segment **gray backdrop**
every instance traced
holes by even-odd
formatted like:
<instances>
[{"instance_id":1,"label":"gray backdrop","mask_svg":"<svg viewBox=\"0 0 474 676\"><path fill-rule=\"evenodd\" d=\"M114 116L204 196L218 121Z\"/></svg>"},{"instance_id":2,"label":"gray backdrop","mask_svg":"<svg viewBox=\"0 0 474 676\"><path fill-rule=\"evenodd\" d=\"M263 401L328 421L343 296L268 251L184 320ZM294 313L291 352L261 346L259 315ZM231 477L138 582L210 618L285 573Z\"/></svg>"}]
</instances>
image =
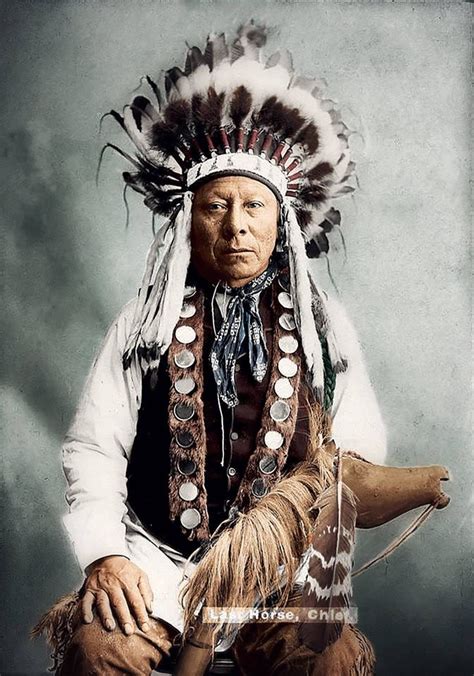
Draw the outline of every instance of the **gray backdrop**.
<instances>
[{"instance_id":1,"label":"gray backdrop","mask_svg":"<svg viewBox=\"0 0 474 676\"><path fill-rule=\"evenodd\" d=\"M438 513L385 563L358 578L355 586L361 625L376 645L380 674L471 674L468 558L472 543L471 521L467 518L471 476L470 443L470 278L468 165L469 133L470 5L464 3L208 2L107 1L2 1L1 68L2 101L0 125L2 249L6 271L2 325L4 330L3 442L2 672L43 672L48 662L46 647L28 642L27 633L35 619L55 598L80 583L80 574L62 530L63 483L59 462L60 445L97 345L120 306L136 292L150 235L150 217L138 198L131 198L131 226L125 230L119 157L106 158L99 191L93 182L99 148L106 139L127 144L111 120L105 121L102 137L97 134L99 115L126 102L142 74L154 74L182 59L185 42L201 44L209 30L232 30L251 15L276 27L268 47L288 46L300 71L319 74L329 82L328 94L342 103L346 118L362 132L355 140L360 186L357 196L342 203L348 258L336 252L331 266L340 294L359 331L390 436L390 462L396 465L446 463L452 472L450 507ZM409 522L405 517L384 528L361 534L358 560L366 560ZM329 285L324 265L317 266L323 283Z\"/></svg>"}]
</instances>

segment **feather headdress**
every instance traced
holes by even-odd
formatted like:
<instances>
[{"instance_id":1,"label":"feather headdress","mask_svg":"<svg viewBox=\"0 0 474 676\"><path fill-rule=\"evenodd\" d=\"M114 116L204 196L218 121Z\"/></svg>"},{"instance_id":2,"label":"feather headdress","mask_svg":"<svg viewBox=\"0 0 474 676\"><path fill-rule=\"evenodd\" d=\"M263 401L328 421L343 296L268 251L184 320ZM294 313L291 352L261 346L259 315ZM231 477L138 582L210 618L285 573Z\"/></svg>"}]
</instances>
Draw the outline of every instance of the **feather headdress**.
<instances>
[{"instance_id":1,"label":"feather headdress","mask_svg":"<svg viewBox=\"0 0 474 676\"><path fill-rule=\"evenodd\" d=\"M275 193L281 205L282 225L287 235L291 278L300 291L295 294L295 314L304 343L303 347L312 383L317 396L322 392L322 358L309 300L301 295L309 293L306 259L328 252L327 234L339 221L331 205L334 198L354 190L348 184L355 168L349 157L348 132L331 100L322 98L317 80L299 76L293 70L291 54L282 50L265 60L262 51L266 41L266 29L251 22L240 28L232 43L222 34L209 36L204 51L195 46L188 49L183 69L175 66L167 71L160 86L147 76L152 98L137 95L121 114L111 111L135 146L136 154L133 158L122 152L132 163L132 170L122 174L126 184L144 196L145 204L156 214L168 217L167 238L159 233L153 246L135 317L135 324L123 358L126 367L135 353L154 366L169 345L168 338L177 320L179 309L172 305L184 283L183 268L189 261L190 207L194 190L202 183L218 176L244 175L263 182ZM163 254L169 255L171 246L183 261L177 272L178 286L173 279L174 293L165 294L167 306L174 316L167 316L167 330L160 330L158 318L164 316L160 298L169 277ZM336 356L334 366L341 371L343 362L333 344L330 353ZM171 227L177 220L180 224L180 246L172 244L177 228Z\"/></svg>"}]
</instances>

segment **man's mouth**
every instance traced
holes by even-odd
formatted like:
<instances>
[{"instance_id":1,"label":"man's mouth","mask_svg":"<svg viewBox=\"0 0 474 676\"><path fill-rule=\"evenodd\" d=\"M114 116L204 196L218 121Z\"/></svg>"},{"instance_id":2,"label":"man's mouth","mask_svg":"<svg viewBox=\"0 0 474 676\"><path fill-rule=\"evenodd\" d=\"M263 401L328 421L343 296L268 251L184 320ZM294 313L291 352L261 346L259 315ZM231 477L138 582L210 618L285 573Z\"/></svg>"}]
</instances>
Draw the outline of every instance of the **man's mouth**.
<instances>
[{"instance_id":1,"label":"man's mouth","mask_svg":"<svg viewBox=\"0 0 474 676\"><path fill-rule=\"evenodd\" d=\"M253 250L246 248L233 248L231 249L227 249L222 253L225 255L232 255L246 253L254 253Z\"/></svg>"}]
</instances>

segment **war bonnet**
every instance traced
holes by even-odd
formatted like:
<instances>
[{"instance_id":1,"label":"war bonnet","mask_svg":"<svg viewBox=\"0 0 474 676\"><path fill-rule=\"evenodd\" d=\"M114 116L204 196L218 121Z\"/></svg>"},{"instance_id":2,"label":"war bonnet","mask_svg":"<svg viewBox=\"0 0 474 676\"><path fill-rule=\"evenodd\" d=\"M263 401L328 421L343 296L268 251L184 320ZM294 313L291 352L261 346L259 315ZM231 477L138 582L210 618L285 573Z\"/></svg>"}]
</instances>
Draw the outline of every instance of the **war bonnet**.
<instances>
[{"instance_id":1,"label":"war bonnet","mask_svg":"<svg viewBox=\"0 0 474 676\"><path fill-rule=\"evenodd\" d=\"M324 302L308 272L308 258L326 254L329 248L327 235L340 221L339 213L331 205L336 197L354 191L349 182L354 170L349 154L348 131L332 101L323 98L317 80L294 73L290 52L282 49L265 60L263 54L267 30L251 22L240 28L235 39L230 43L224 34L209 36L204 50L194 46L188 49L184 69L174 67L165 72L161 86L146 75L152 97L136 96L121 114L111 111L136 147L134 156L114 147L132 163L132 170L122 174L126 184L144 196L145 204L157 215L165 217L151 246L131 331L124 355L124 368L128 367L133 357L138 356L145 369L158 367L160 358L170 345L181 307L190 259L190 234L193 190L204 181L223 175L244 175L261 181L271 188L279 200L284 244L287 249L295 318L302 342L310 383L319 399L323 388L322 354L318 332L327 339L331 363L337 372L346 367L327 320Z\"/></svg>"}]
</instances>

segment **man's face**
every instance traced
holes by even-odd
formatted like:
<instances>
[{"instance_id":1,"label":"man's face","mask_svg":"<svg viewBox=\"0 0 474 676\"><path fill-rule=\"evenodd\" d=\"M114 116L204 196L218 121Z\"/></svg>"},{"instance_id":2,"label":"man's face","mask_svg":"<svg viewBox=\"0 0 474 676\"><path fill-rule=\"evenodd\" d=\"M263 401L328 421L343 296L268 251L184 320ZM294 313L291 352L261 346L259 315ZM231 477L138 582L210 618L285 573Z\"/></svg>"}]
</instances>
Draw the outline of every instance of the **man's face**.
<instances>
[{"instance_id":1,"label":"man's face","mask_svg":"<svg viewBox=\"0 0 474 676\"><path fill-rule=\"evenodd\" d=\"M243 176L230 176L217 178L201 186L196 191L193 204L191 237L192 251L192 260L199 274L211 282L224 281L234 287L242 286L262 273L267 267L277 239L277 227L279 212L278 202L272 191L259 181Z\"/></svg>"}]
</instances>

